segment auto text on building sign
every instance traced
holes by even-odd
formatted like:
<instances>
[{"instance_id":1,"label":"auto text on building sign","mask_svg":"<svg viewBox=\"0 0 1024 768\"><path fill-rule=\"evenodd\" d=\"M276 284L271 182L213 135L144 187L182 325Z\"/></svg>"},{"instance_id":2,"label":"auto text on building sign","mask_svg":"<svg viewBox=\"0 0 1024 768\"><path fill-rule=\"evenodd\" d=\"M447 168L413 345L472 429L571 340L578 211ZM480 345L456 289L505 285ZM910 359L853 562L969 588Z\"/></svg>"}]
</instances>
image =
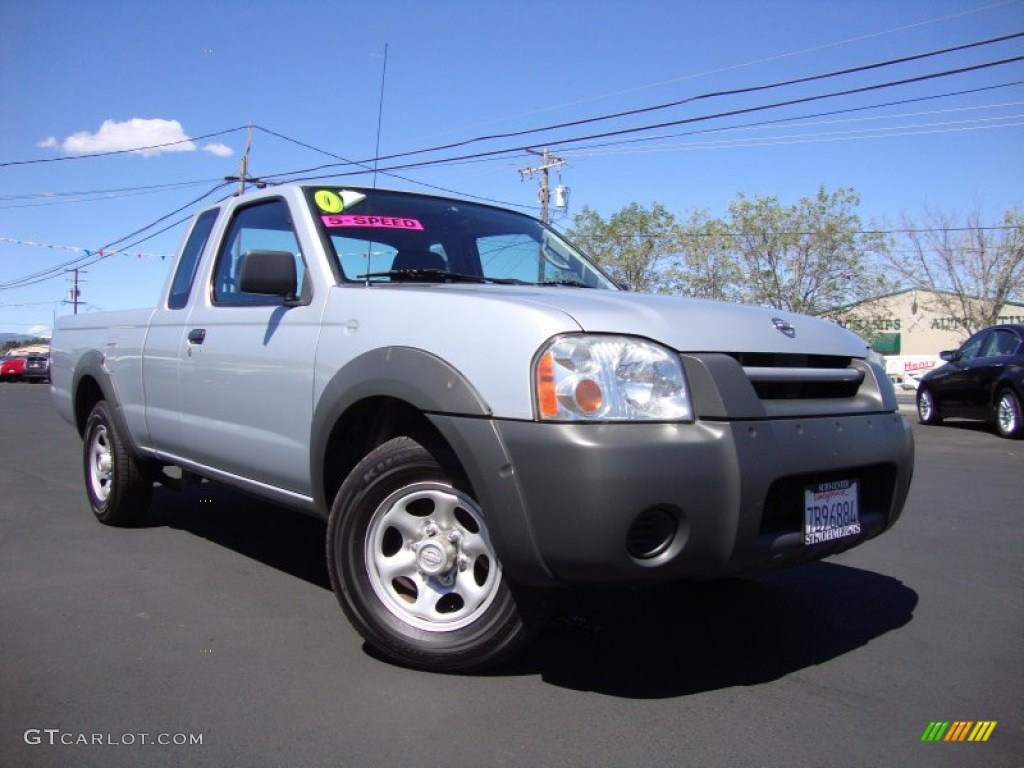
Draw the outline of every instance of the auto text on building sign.
<instances>
[{"instance_id":1,"label":"auto text on building sign","mask_svg":"<svg viewBox=\"0 0 1024 768\"><path fill-rule=\"evenodd\" d=\"M131 746L135 745L194 746L203 744L203 734L169 733L161 733L155 734L143 732L115 734L111 733L81 733L65 732L59 729L47 728L43 729L27 729L23 736L25 743L30 745L101 746Z\"/></svg>"}]
</instances>

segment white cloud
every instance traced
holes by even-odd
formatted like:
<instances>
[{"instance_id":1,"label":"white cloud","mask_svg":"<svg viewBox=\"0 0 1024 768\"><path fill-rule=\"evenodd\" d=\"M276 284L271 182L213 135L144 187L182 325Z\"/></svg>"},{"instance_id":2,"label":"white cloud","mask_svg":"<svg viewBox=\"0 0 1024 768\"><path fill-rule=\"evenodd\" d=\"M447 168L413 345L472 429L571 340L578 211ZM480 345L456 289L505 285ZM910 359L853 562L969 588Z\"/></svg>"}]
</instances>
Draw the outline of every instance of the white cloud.
<instances>
[{"instance_id":1,"label":"white cloud","mask_svg":"<svg viewBox=\"0 0 1024 768\"><path fill-rule=\"evenodd\" d=\"M61 146L66 153L77 154L129 150L136 151L144 156L154 156L164 152L190 152L196 150L196 146L185 133L179 121L175 120L133 118L123 122L105 120L97 133L81 132L75 133L64 140ZM140 148L172 143L179 142L170 145L147 149Z\"/></svg>"},{"instance_id":2,"label":"white cloud","mask_svg":"<svg viewBox=\"0 0 1024 768\"><path fill-rule=\"evenodd\" d=\"M51 136L44 140L37 143L37 147L46 149L49 148L54 148L58 146L58 143L55 137Z\"/></svg>"},{"instance_id":3,"label":"white cloud","mask_svg":"<svg viewBox=\"0 0 1024 768\"><path fill-rule=\"evenodd\" d=\"M45 325L35 325L28 329L29 336L45 338L50 338L52 334L50 327Z\"/></svg>"},{"instance_id":4,"label":"white cloud","mask_svg":"<svg viewBox=\"0 0 1024 768\"><path fill-rule=\"evenodd\" d=\"M231 157L234 153L232 149L226 145L218 142L206 144L202 149L204 151L219 157Z\"/></svg>"}]
</instances>

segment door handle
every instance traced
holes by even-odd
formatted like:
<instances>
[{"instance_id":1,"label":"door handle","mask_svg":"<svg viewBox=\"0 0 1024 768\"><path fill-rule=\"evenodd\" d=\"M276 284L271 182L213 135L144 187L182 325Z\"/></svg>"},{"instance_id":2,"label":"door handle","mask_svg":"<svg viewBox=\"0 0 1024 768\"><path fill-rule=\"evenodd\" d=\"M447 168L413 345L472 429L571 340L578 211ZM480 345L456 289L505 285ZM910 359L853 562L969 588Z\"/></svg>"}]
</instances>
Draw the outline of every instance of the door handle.
<instances>
[{"instance_id":1,"label":"door handle","mask_svg":"<svg viewBox=\"0 0 1024 768\"><path fill-rule=\"evenodd\" d=\"M206 329L192 329L187 336L188 343L192 345L202 345L205 339Z\"/></svg>"}]
</instances>

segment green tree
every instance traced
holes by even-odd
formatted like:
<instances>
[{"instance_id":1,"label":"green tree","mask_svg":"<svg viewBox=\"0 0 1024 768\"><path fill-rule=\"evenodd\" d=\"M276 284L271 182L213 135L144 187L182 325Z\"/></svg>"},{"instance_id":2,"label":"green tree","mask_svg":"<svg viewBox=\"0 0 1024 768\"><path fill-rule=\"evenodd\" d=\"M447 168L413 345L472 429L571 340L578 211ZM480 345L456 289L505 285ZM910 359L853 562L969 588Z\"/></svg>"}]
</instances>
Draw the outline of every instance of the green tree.
<instances>
[{"instance_id":1,"label":"green tree","mask_svg":"<svg viewBox=\"0 0 1024 768\"><path fill-rule=\"evenodd\" d=\"M38 346L48 346L51 339L42 337L34 337L22 340L9 340L0 345L0 354L5 354L13 349L19 349L23 347Z\"/></svg>"},{"instance_id":2,"label":"green tree","mask_svg":"<svg viewBox=\"0 0 1024 768\"><path fill-rule=\"evenodd\" d=\"M736 255L744 277L740 293L745 302L808 314L830 315L838 308L891 290L893 284L886 277L884 263L890 247L884 235L864 231L856 209L860 201L855 191L841 188L829 193L822 187L813 198L802 198L796 205L784 206L773 196L748 199L742 194L729 206L729 230L734 233Z\"/></svg>"},{"instance_id":3,"label":"green tree","mask_svg":"<svg viewBox=\"0 0 1024 768\"><path fill-rule=\"evenodd\" d=\"M677 227L675 242L677 250L665 275L673 293L689 296L727 301L736 301L742 298L743 273L736 255L735 240L727 222L711 217L706 210L692 210L688 219Z\"/></svg>"},{"instance_id":4,"label":"green tree","mask_svg":"<svg viewBox=\"0 0 1024 768\"><path fill-rule=\"evenodd\" d=\"M671 256L676 250L675 218L662 204L655 202L649 208L633 202L606 220L595 210L586 205L573 219L573 224L566 232L567 236L592 257L617 281L631 290L642 292L669 292L673 286L671 274Z\"/></svg>"}]
</instances>

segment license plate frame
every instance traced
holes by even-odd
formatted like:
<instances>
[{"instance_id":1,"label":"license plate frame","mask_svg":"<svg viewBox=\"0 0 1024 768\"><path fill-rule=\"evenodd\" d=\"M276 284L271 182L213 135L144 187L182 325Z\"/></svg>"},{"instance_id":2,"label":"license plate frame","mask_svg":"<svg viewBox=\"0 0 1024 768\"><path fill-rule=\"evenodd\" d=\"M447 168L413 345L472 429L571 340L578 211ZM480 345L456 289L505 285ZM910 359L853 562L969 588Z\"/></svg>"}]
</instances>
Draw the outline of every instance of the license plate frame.
<instances>
[{"instance_id":1,"label":"license plate frame","mask_svg":"<svg viewBox=\"0 0 1024 768\"><path fill-rule=\"evenodd\" d=\"M861 534L860 509L860 491L859 480L852 478L837 479L804 485L804 511L803 542L807 547Z\"/></svg>"}]
</instances>

